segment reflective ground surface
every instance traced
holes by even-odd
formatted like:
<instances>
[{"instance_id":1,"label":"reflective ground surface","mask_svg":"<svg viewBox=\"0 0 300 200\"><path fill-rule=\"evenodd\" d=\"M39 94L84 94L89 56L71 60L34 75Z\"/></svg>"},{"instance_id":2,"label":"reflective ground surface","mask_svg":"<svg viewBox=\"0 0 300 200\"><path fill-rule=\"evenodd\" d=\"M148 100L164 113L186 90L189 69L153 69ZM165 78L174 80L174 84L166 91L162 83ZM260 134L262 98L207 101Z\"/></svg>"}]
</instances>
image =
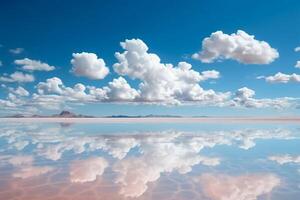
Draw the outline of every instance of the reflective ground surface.
<instances>
[{"instance_id":1,"label":"reflective ground surface","mask_svg":"<svg viewBox=\"0 0 300 200\"><path fill-rule=\"evenodd\" d=\"M147 199L168 199L176 200L183 199L190 200L194 199L213 200L253 200L257 199L278 200L300 200L300 126L296 124L268 124L258 123L236 124L232 123L228 124L211 123L205 124L184 123L144 124L74 124L52 123L0 123L0 199L6 200L15 199L29 200L42 199L81 200Z\"/></svg>"}]
</instances>

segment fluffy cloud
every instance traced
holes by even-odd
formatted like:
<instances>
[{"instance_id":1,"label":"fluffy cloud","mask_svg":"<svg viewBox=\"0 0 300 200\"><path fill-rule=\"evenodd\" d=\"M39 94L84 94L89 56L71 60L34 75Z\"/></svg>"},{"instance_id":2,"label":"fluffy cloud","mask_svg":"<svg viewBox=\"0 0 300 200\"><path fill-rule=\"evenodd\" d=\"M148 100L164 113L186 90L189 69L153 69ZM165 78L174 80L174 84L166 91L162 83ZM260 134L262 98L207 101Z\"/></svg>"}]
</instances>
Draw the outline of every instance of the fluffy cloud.
<instances>
[{"instance_id":1,"label":"fluffy cloud","mask_svg":"<svg viewBox=\"0 0 300 200\"><path fill-rule=\"evenodd\" d=\"M270 193L275 187L280 185L280 179L272 174L255 174L236 176L208 174L203 174L199 179L200 184L202 189L205 196L212 200L257 200L261 196Z\"/></svg>"},{"instance_id":2,"label":"fluffy cloud","mask_svg":"<svg viewBox=\"0 0 300 200\"><path fill-rule=\"evenodd\" d=\"M160 62L160 58L155 54L148 53L148 47L144 42L138 39L132 39L121 43L121 45L126 51L122 53L115 53L119 62L114 64L114 69L119 75L126 76L133 79L138 79L140 83L137 89L131 87L124 77L115 78L105 86L101 88L97 88L93 86L86 86L80 83L71 88L64 85L61 79L55 77L48 79L44 82L38 83L37 88L38 93L33 95L35 102L40 102L39 105L43 105L44 100L55 99L51 102L69 102L69 101L81 103L92 102L128 102L151 103L168 104L193 103L223 105L225 101L229 99L231 93L219 93L212 90L205 90L198 84L209 79L216 79L220 77L220 73L214 70L204 71L200 73L191 69L192 67L189 63L181 62L175 67L170 64L164 64ZM72 72L76 71L74 67L84 66L86 61L82 62L80 60L92 57L93 63L97 62L97 57L93 54L83 53L74 55Z\"/></svg>"},{"instance_id":3,"label":"fluffy cloud","mask_svg":"<svg viewBox=\"0 0 300 200\"><path fill-rule=\"evenodd\" d=\"M270 156L268 159L276 162L280 164L281 165L289 163L295 163L300 164L300 156L283 155L282 155L280 156Z\"/></svg>"},{"instance_id":4,"label":"fluffy cloud","mask_svg":"<svg viewBox=\"0 0 300 200\"><path fill-rule=\"evenodd\" d=\"M248 34L242 30L238 30L237 32L230 35L226 34L221 31L218 31L213 33L202 41L202 49L199 53L195 53L192 57L206 63L210 63L216 60L221 59L232 59L245 64L268 64L272 62L280 56L276 49L272 48L267 42L263 41L256 40L254 36Z\"/></svg>"},{"instance_id":5,"label":"fluffy cloud","mask_svg":"<svg viewBox=\"0 0 300 200\"><path fill-rule=\"evenodd\" d=\"M30 99L28 103L31 107L44 108L42 109L53 110L61 110L65 104L67 100L64 96L56 95L42 95L34 93L31 100Z\"/></svg>"},{"instance_id":6,"label":"fluffy cloud","mask_svg":"<svg viewBox=\"0 0 300 200\"><path fill-rule=\"evenodd\" d=\"M7 100L2 99L0 102L5 108L21 108L26 105L27 108L40 107L47 109L54 110L61 109L65 106L73 104L81 105L89 103L114 102L137 103L157 103L170 104L174 103L174 99L167 99L164 101L147 101L141 97L143 94L141 90L137 90L131 87L123 77L121 77L114 79L105 86L101 88L97 88L93 86L86 86L80 83L75 84L73 87L67 87L63 84L62 80L56 77L54 77L41 82L36 85L37 93L33 93L31 97L26 99L20 99L21 96L25 97L29 95L28 90L27 92L21 88L14 89L12 88L9 89L10 92L7 97ZM232 97L231 94L223 93L225 94L220 93L217 95L214 91L210 91L212 95L200 101L196 99L187 101L185 99L176 103L193 103L217 106L248 107L246 108L263 108L267 107L282 108L294 105L297 99L284 97L283 98L267 99L254 99L255 91L245 87L239 89ZM212 71L210 73L202 72L201 75L202 80L208 77L213 77L220 76Z\"/></svg>"},{"instance_id":7,"label":"fluffy cloud","mask_svg":"<svg viewBox=\"0 0 300 200\"><path fill-rule=\"evenodd\" d=\"M137 101L148 102L158 102L176 104L186 101L209 102L214 102L216 103L224 101L230 95L227 93L217 93L212 90L205 90L199 86L199 82L212 78L214 79L219 78L219 73L216 71L207 71L200 73L191 69L193 68L189 63L181 62L175 67L171 64L162 64L158 55L152 53L148 53L148 47L141 39L132 39L121 43L122 48L126 51L114 54L119 62L113 65L114 70L120 75L129 77L133 79L137 79L141 81L139 85L140 95Z\"/></svg>"},{"instance_id":8,"label":"fluffy cloud","mask_svg":"<svg viewBox=\"0 0 300 200\"><path fill-rule=\"evenodd\" d=\"M299 52L300 51L300 47L296 47L294 50L295 52Z\"/></svg>"},{"instance_id":9,"label":"fluffy cloud","mask_svg":"<svg viewBox=\"0 0 300 200\"><path fill-rule=\"evenodd\" d=\"M39 107L38 103L35 99L36 94L30 95L29 91L28 91L24 88L20 86L16 87L17 88L9 87L3 84L2 87L7 90L8 94L5 100L0 100L0 106L1 104L3 110L9 111L14 113L14 114L18 113L22 113L24 115L30 115L34 113L32 112L36 112ZM54 102L49 99L47 100L49 100L48 104L50 105ZM45 102L46 106L47 102Z\"/></svg>"},{"instance_id":10,"label":"fluffy cloud","mask_svg":"<svg viewBox=\"0 0 300 200\"><path fill-rule=\"evenodd\" d=\"M232 106L240 106L250 108L261 108L270 107L277 108L277 109L286 107L290 106L292 99L288 98L265 99L254 99L255 91L246 87L244 87L239 89L238 89L235 94L235 96L232 101Z\"/></svg>"},{"instance_id":11,"label":"fluffy cloud","mask_svg":"<svg viewBox=\"0 0 300 200\"><path fill-rule=\"evenodd\" d=\"M104 88L97 88L93 86L87 86L88 92L89 93L85 95L89 98L86 98L90 101L97 102L134 102L136 98L140 95L138 91L131 87L123 77L119 77L108 83L108 85L103 87Z\"/></svg>"},{"instance_id":12,"label":"fluffy cloud","mask_svg":"<svg viewBox=\"0 0 300 200\"><path fill-rule=\"evenodd\" d=\"M0 81L5 82L33 82L35 79L33 75L29 74L27 74L20 72L16 71L18 72L15 72L9 75L3 76L0 77Z\"/></svg>"},{"instance_id":13,"label":"fluffy cloud","mask_svg":"<svg viewBox=\"0 0 300 200\"><path fill-rule=\"evenodd\" d=\"M236 97L240 99L248 99L254 96L255 95L255 91L250 89L246 87L244 87L239 89L238 89L236 93Z\"/></svg>"},{"instance_id":14,"label":"fluffy cloud","mask_svg":"<svg viewBox=\"0 0 300 200\"><path fill-rule=\"evenodd\" d=\"M269 76L265 77L266 76L260 76L256 78L261 79L265 79L267 82L272 83L281 83L296 82L300 82L300 75L294 73L290 75L288 74L286 74L279 72L277 73L273 76Z\"/></svg>"},{"instance_id":15,"label":"fluffy cloud","mask_svg":"<svg viewBox=\"0 0 300 200\"><path fill-rule=\"evenodd\" d=\"M53 78L47 79L46 82L41 82L37 84L37 90L39 94L52 93L58 94L62 94L62 90L61 86L63 86L63 83L60 78L54 77Z\"/></svg>"},{"instance_id":16,"label":"fluffy cloud","mask_svg":"<svg viewBox=\"0 0 300 200\"><path fill-rule=\"evenodd\" d=\"M7 110L5 109L15 108L17 105L12 102L8 100L6 100L0 99L0 104L3 110L4 109Z\"/></svg>"},{"instance_id":17,"label":"fluffy cloud","mask_svg":"<svg viewBox=\"0 0 300 200\"><path fill-rule=\"evenodd\" d=\"M113 81L108 83L108 86L104 87L103 90L108 101L132 101L138 97L140 96L139 92L130 86L124 78L120 77L116 79L113 79Z\"/></svg>"},{"instance_id":18,"label":"fluffy cloud","mask_svg":"<svg viewBox=\"0 0 300 200\"><path fill-rule=\"evenodd\" d=\"M25 50L22 48L16 48L14 49L10 49L9 52L13 54L20 54Z\"/></svg>"},{"instance_id":19,"label":"fluffy cloud","mask_svg":"<svg viewBox=\"0 0 300 200\"><path fill-rule=\"evenodd\" d=\"M296 68L300 68L300 61L297 61L295 66Z\"/></svg>"},{"instance_id":20,"label":"fluffy cloud","mask_svg":"<svg viewBox=\"0 0 300 200\"><path fill-rule=\"evenodd\" d=\"M48 108L50 109L55 108L60 108L60 105L66 103L64 102L83 103L95 102L97 98L93 95L87 93L87 89L86 86L80 83L75 84L73 88L69 87L67 87L63 84L62 80L56 77L52 77L54 78L47 79L46 82L42 82L38 83L36 87L38 92L38 93L33 95L33 102L38 104L44 107L44 105ZM52 105L46 103L48 101L52 103ZM105 95L107 94L102 94Z\"/></svg>"},{"instance_id":21,"label":"fluffy cloud","mask_svg":"<svg viewBox=\"0 0 300 200\"><path fill-rule=\"evenodd\" d=\"M99 157L93 157L95 158L90 158L85 160L81 160L73 161L70 166L70 178L71 182L76 183L81 183L95 181L97 177L98 176L102 175L104 171L108 166L108 162L103 158Z\"/></svg>"},{"instance_id":22,"label":"fluffy cloud","mask_svg":"<svg viewBox=\"0 0 300 200\"><path fill-rule=\"evenodd\" d=\"M115 79L102 88L97 88L93 86L86 86L80 83L75 84L73 88L67 87L63 84L62 80L56 77L52 77L54 78L47 79L46 82L40 82L37 87L38 94L34 94L36 99L47 98L54 98L62 102L66 101L87 103L90 102L123 102L121 101L129 102L134 101L135 98L139 96L139 92L132 88L130 86L124 78L120 77Z\"/></svg>"},{"instance_id":23,"label":"fluffy cloud","mask_svg":"<svg viewBox=\"0 0 300 200\"><path fill-rule=\"evenodd\" d=\"M16 89L12 88L9 88L9 91L16 95L21 96L29 96L29 92L27 90L20 86L19 85Z\"/></svg>"},{"instance_id":24,"label":"fluffy cloud","mask_svg":"<svg viewBox=\"0 0 300 200\"><path fill-rule=\"evenodd\" d=\"M86 93L86 87L82 84L81 83L75 84L73 88L69 87L67 87L63 84L62 80L56 77L52 77L54 78L47 79L46 82L42 82L38 83L36 87L37 89L37 94L35 93L34 92L33 97L31 103L34 105L40 106L47 109L61 109L61 106L70 102L77 103L88 103L94 101L95 101L95 97Z\"/></svg>"},{"instance_id":25,"label":"fluffy cloud","mask_svg":"<svg viewBox=\"0 0 300 200\"><path fill-rule=\"evenodd\" d=\"M80 105L84 103L116 102L128 102L146 103L139 99L141 94L140 91L130 87L126 80L121 77L115 79L106 86L102 88L97 88L93 86L85 86L79 83L73 86L73 88L65 86L59 78L54 77L54 78L49 79L45 82L40 82L37 86L38 93L33 93L32 98L24 102L24 104L22 105L39 106L48 109L62 109L64 105L70 105L69 103ZM279 109L294 105L297 100L298 99L285 97L272 99L258 99L254 98L255 92L250 89L245 87L238 90L232 99L228 99L219 102L219 105L215 104L215 102L206 102L206 105L223 106L255 108L265 108L267 107ZM1 100L3 105L13 103L14 101ZM8 97L8 99L15 99L13 98L14 93L11 93Z\"/></svg>"},{"instance_id":26,"label":"fluffy cloud","mask_svg":"<svg viewBox=\"0 0 300 200\"><path fill-rule=\"evenodd\" d=\"M13 62L17 65L21 65L23 70L30 71L51 71L55 69L55 67L53 66L51 66L46 63L44 63L38 60L31 60L33 59L23 58L25 59L16 60Z\"/></svg>"},{"instance_id":27,"label":"fluffy cloud","mask_svg":"<svg viewBox=\"0 0 300 200\"><path fill-rule=\"evenodd\" d=\"M10 108L19 109L23 107L32 108L61 109L66 106L77 105L82 105L88 103L118 102L127 103L160 104L169 105L188 104L192 104L214 106L230 106L254 108L271 107L280 108L289 106L294 99L288 98L266 99L255 99L253 90L242 88L237 91L235 95L229 92L217 92L211 89L202 89L201 83L210 79L217 79L221 76L219 72L214 70L209 70L200 72L193 70L191 64L184 62L180 62L176 65L162 63L158 55L149 52L148 46L141 39L132 39L121 42L121 46L125 51L115 53L118 62L113 65L114 70L120 77L114 79L102 87L98 87L86 85L79 83L69 87L65 86L62 80L57 77L50 78L43 82L39 82L36 86L37 92L31 95L20 88L10 91L6 99L1 99L0 103L4 109ZM105 77L109 71L103 60L92 53L74 53L71 62L73 66L71 71L79 76L84 76L93 79L100 79ZM30 71L37 70L49 70L55 68L44 63L24 58L26 59L14 61L18 64L23 65L21 69ZM0 79L0 81L9 82L31 82L35 80L33 75L20 72L16 72L10 75L4 74ZM125 78L133 79L138 85L133 88ZM240 36L241 38L245 33L239 32L234 37ZM263 43L252 39L259 44ZM19 99L23 96L28 98Z\"/></svg>"},{"instance_id":28,"label":"fluffy cloud","mask_svg":"<svg viewBox=\"0 0 300 200\"><path fill-rule=\"evenodd\" d=\"M81 76L96 80L103 79L107 76L109 72L109 68L106 65L103 59L97 57L97 55L93 53L89 53L84 52L80 53L73 53L73 59L71 60L72 68L71 72L78 76Z\"/></svg>"}]
</instances>

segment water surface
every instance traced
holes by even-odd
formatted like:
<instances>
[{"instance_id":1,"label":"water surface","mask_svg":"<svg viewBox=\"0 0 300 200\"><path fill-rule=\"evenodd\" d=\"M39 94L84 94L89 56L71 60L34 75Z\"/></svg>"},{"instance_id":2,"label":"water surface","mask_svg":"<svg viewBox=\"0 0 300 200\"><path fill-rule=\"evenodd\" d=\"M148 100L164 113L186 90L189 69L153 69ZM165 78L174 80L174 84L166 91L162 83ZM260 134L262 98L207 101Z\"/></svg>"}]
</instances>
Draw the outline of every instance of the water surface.
<instances>
[{"instance_id":1,"label":"water surface","mask_svg":"<svg viewBox=\"0 0 300 200\"><path fill-rule=\"evenodd\" d=\"M39 199L84 200L105 199L109 200L120 199L165 199L176 200L183 199L190 200L194 199L209 200L253 200L257 199L278 200L300 200L300 126L292 123L243 123L138 123L106 123L98 124L88 123L84 124L54 123L0 123L0 199L8 200L13 199L32 200Z\"/></svg>"}]
</instances>

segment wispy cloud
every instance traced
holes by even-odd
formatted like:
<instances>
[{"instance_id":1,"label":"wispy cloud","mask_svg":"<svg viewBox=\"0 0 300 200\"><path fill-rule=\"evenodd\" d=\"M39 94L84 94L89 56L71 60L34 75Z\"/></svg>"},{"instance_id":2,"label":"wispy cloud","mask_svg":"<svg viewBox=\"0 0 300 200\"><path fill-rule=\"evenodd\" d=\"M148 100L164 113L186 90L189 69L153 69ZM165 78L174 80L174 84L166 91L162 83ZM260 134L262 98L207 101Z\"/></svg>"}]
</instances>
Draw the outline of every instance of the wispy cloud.
<instances>
[{"instance_id":1,"label":"wispy cloud","mask_svg":"<svg viewBox=\"0 0 300 200\"><path fill-rule=\"evenodd\" d=\"M13 54L21 54L24 50L24 48L16 48L14 49L10 49L9 52Z\"/></svg>"},{"instance_id":2,"label":"wispy cloud","mask_svg":"<svg viewBox=\"0 0 300 200\"><path fill-rule=\"evenodd\" d=\"M20 65L22 70L29 71L51 71L55 69L55 67L53 66L51 66L46 63L44 63L38 60L34 60L26 58L22 59L16 60L13 62L17 65Z\"/></svg>"},{"instance_id":3,"label":"wispy cloud","mask_svg":"<svg viewBox=\"0 0 300 200\"><path fill-rule=\"evenodd\" d=\"M257 79L263 79L267 82L272 83L286 83L293 82L300 83L300 75L294 73L292 74L286 74L279 72L274 75L272 76L258 76Z\"/></svg>"}]
</instances>

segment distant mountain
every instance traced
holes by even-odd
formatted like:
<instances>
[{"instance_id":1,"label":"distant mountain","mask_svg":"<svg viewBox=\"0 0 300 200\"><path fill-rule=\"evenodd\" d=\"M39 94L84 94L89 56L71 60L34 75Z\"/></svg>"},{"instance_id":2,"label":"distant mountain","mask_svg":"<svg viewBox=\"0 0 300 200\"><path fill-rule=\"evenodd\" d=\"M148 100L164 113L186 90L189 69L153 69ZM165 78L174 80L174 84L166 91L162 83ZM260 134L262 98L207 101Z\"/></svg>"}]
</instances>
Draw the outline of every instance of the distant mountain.
<instances>
[{"instance_id":1,"label":"distant mountain","mask_svg":"<svg viewBox=\"0 0 300 200\"><path fill-rule=\"evenodd\" d=\"M25 116L21 114L14 114L16 115L8 116L10 118L24 118Z\"/></svg>"},{"instance_id":2,"label":"distant mountain","mask_svg":"<svg viewBox=\"0 0 300 200\"><path fill-rule=\"evenodd\" d=\"M25 115L19 114L8 116L5 117L9 118L95 118L95 116L85 115L80 114L76 114L72 112L64 110L59 113L60 114L46 115L40 115L34 114L36 115ZM155 115L149 114L151 115L118 115L104 116L104 118L180 118L183 116L173 115Z\"/></svg>"},{"instance_id":3,"label":"distant mountain","mask_svg":"<svg viewBox=\"0 0 300 200\"><path fill-rule=\"evenodd\" d=\"M26 115L18 114L10 116L6 116L9 118L94 118L94 116L84 115L72 113L73 112L63 110L63 111L58 114L51 115L45 116L47 115Z\"/></svg>"},{"instance_id":4,"label":"distant mountain","mask_svg":"<svg viewBox=\"0 0 300 200\"><path fill-rule=\"evenodd\" d=\"M59 118L76 118L80 116L81 115L78 115L69 111L66 111L64 110L58 114L55 114L50 117Z\"/></svg>"},{"instance_id":5,"label":"distant mountain","mask_svg":"<svg viewBox=\"0 0 300 200\"><path fill-rule=\"evenodd\" d=\"M106 116L106 118L180 118L183 116L173 115L155 115L149 114L151 115L118 115Z\"/></svg>"},{"instance_id":6,"label":"distant mountain","mask_svg":"<svg viewBox=\"0 0 300 200\"><path fill-rule=\"evenodd\" d=\"M58 118L94 118L94 116L85 115L72 113L73 112L63 110L61 113L57 114L55 114L49 117Z\"/></svg>"}]
</instances>

